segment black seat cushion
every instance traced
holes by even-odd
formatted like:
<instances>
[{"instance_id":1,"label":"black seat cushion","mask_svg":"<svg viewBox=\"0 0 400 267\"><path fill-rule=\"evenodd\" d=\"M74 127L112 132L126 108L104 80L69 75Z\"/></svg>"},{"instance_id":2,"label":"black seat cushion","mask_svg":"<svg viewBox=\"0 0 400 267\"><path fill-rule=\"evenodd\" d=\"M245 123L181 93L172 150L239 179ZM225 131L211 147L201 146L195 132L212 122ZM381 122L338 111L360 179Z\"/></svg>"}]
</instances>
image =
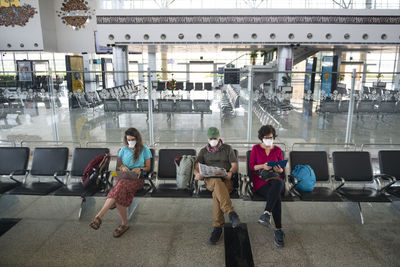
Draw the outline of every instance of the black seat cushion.
<instances>
[{"instance_id":1,"label":"black seat cushion","mask_svg":"<svg viewBox=\"0 0 400 267\"><path fill-rule=\"evenodd\" d=\"M175 157L177 157L185 155L191 155L195 156L196 154L196 150L192 149L160 149L159 152L158 174L158 179L176 179L176 167L174 161Z\"/></svg>"},{"instance_id":2,"label":"black seat cushion","mask_svg":"<svg viewBox=\"0 0 400 267\"><path fill-rule=\"evenodd\" d=\"M103 154L109 153L109 149L107 148L75 148L72 160L71 169L71 175L74 176L83 176L83 172L87 166L90 162L92 160L97 156Z\"/></svg>"},{"instance_id":3,"label":"black seat cushion","mask_svg":"<svg viewBox=\"0 0 400 267\"><path fill-rule=\"evenodd\" d=\"M12 190L7 192L8 194L17 195L46 195L62 187L62 184L58 182L35 182L27 184L18 186Z\"/></svg>"},{"instance_id":4,"label":"black seat cushion","mask_svg":"<svg viewBox=\"0 0 400 267\"><path fill-rule=\"evenodd\" d=\"M325 151L292 151L289 156L290 158L290 164L291 170L295 170L294 169L296 165L309 165L313 170L316 176L316 181L328 181L330 177L329 172L327 154Z\"/></svg>"},{"instance_id":5,"label":"black seat cushion","mask_svg":"<svg viewBox=\"0 0 400 267\"><path fill-rule=\"evenodd\" d=\"M53 147L51 148L35 148L33 156L31 171L31 175L46 176L53 176L56 172L58 176L62 176L66 174L66 172L68 161L68 147Z\"/></svg>"},{"instance_id":6,"label":"black seat cushion","mask_svg":"<svg viewBox=\"0 0 400 267\"><path fill-rule=\"evenodd\" d=\"M384 174L390 175L396 177L396 179L400 179L400 166L399 162L400 154L400 150L388 150L384 151L379 151L378 153L380 169L380 172Z\"/></svg>"},{"instance_id":7,"label":"black seat cushion","mask_svg":"<svg viewBox=\"0 0 400 267\"><path fill-rule=\"evenodd\" d=\"M327 187L315 187L313 191L311 192L299 192L300 194L300 199L303 201L307 201L326 202L342 202L343 200L339 194L331 189Z\"/></svg>"},{"instance_id":8,"label":"black seat cushion","mask_svg":"<svg viewBox=\"0 0 400 267\"><path fill-rule=\"evenodd\" d=\"M0 175L8 175L12 173L15 175L25 175L29 159L29 148L25 147L0 147Z\"/></svg>"},{"instance_id":9,"label":"black seat cushion","mask_svg":"<svg viewBox=\"0 0 400 267\"><path fill-rule=\"evenodd\" d=\"M345 198L351 201L356 202L391 202L389 198L384 194L380 193L376 190L372 188L366 188L346 187L342 187L339 191Z\"/></svg>"},{"instance_id":10,"label":"black seat cushion","mask_svg":"<svg viewBox=\"0 0 400 267\"><path fill-rule=\"evenodd\" d=\"M334 173L335 173L335 179L339 181L343 178L347 181L370 182L373 180L373 173L370 158L369 152L361 151L356 152L342 151L336 151L332 153Z\"/></svg>"}]
</instances>

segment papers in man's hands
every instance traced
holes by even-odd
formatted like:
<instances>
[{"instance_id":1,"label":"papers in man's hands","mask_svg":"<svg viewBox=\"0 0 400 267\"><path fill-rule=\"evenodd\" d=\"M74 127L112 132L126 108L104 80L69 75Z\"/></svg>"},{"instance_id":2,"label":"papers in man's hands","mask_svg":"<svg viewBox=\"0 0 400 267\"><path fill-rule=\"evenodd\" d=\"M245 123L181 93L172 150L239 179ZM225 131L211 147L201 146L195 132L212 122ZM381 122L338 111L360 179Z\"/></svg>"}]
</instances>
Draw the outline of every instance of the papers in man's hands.
<instances>
[{"instance_id":1,"label":"papers in man's hands","mask_svg":"<svg viewBox=\"0 0 400 267\"><path fill-rule=\"evenodd\" d=\"M208 166L204 164L199 163L199 171L202 176L207 177L225 177L227 174L226 170L222 168L210 166Z\"/></svg>"}]
</instances>

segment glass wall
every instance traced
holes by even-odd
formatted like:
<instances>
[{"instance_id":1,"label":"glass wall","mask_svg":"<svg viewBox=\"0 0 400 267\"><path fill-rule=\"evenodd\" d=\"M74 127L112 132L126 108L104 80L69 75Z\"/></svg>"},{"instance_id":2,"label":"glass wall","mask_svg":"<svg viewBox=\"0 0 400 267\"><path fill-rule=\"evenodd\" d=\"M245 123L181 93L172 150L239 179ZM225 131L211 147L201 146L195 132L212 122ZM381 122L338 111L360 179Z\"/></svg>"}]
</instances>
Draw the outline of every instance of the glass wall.
<instances>
[{"instance_id":1,"label":"glass wall","mask_svg":"<svg viewBox=\"0 0 400 267\"><path fill-rule=\"evenodd\" d=\"M82 80L84 90L73 90L82 74L66 71L64 54L42 53L3 53L0 86L0 140L18 141L46 141L72 142L84 145L88 142L120 142L124 131L129 127L136 127L141 131L147 144L172 142L176 144L190 142L206 142L206 128L213 126L220 128L223 141L236 143L258 142L257 132L261 125L272 124L278 129L279 141L289 144L300 142L345 142L353 69L358 72L354 80L354 109L351 142L358 144L378 142L385 143L399 143L400 93L392 80L397 74L392 71L397 64L395 52L379 51L374 53L354 52L342 52L342 64L335 89L330 88L330 94L325 93L324 79L333 73L322 71L324 57L334 56L332 52L321 52L316 55L315 83L311 93L304 79L308 74L305 61L298 63L291 72L284 72L291 78L285 86L277 86L277 69L273 66L269 69L261 69L262 60L258 57L249 83L249 67L250 57L243 51L244 57L234 61L239 56L237 52L216 53L213 63L200 64L196 54L184 53L172 53L167 56L167 70L161 70L162 62L161 52L156 54L157 67L152 76L157 78L149 83L147 69L147 55L137 54L129 56L129 79L123 86L102 88L101 78L106 74L97 63L93 63L94 59L113 59L110 55L91 55L91 75L98 76L96 80ZM33 60L32 76L28 69L21 69L17 74L15 60ZM224 60L228 63L235 61L235 66L218 65ZM215 72L214 64L223 68ZM205 53L204 58L208 60L213 57ZM106 72L114 79L112 69ZM149 113L149 102L153 104ZM252 84L252 91L247 88ZM94 88L89 83L95 83Z\"/></svg>"}]
</instances>

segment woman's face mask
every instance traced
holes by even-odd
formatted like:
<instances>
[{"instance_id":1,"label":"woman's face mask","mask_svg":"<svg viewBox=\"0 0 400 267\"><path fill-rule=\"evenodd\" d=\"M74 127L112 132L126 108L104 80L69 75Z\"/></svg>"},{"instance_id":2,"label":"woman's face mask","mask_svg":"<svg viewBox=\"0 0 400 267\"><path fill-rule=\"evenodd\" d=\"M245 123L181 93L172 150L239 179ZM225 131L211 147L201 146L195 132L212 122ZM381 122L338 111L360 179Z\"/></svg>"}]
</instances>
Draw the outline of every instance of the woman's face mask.
<instances>
[{"instance_id":1,"label":"woman's face mask","mask_svg":"<svg viewBox=\"0 0 400 267\"><path fill-rule=\"evenodd\" d=\"M269 147L273 145L273 139L271 138L272 139L268 139L264 138L263 141L264 145L269 146Z\"/></svg>"},{"instance_id":2,"label":"woman's face mask","mask_svg":"<svg viewBox=\"0 0 400 267\"><path fill-rule=\"evenodd\" d=\"M126 141L128 142L128 147L133 148L135 147L136 143L136 141L134 140L130 140Z\"/></svg>"},{"instance_id":3,"label":"woman's face mask","mask_svg":"<svg viewBox=\"0 0 400 267\"><path fill-rule=\"evenodd\" d=\"M218 144L219 140L217 139L213 139L209 141L210 146L213 147L214 147Z\"/></svg>"}]
</instances>

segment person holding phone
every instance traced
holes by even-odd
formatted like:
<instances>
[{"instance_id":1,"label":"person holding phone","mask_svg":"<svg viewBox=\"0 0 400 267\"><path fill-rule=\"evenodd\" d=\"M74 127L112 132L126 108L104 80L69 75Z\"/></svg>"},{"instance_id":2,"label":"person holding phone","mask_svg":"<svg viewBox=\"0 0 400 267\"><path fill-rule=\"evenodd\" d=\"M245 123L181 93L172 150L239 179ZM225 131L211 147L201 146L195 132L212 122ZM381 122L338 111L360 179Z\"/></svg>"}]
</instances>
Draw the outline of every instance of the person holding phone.
<instances>
[{"instance_id":1,"label":"person holding phone","mask_svg":"<svg viewBox=\"0 0 400 267\"><path fill-rule=\"evenodd\" d=\"M257 221L264 226L269 227L271 223L271 215L273 218L275 223L274 240L275 245L279 247L284 247L284 238L285 234L282 229L281 218L281 195L284 189L284 182L282 176L284 170L281 166L277 165L273 167L268 166L268 162L277 161L282 161L283 157L282 150L273 144L274 140L277 136L274 127L270 125L263 125L258 132L258 137L262 143L253 146L251 153L249 165L250 168L253 172L253 181L254 191L266 200L266 205L263 213ZM267 179L262 179L258 173L263 170L271 171L274 176Z\"/></svg>"},{"instance_id":2,"label":"person holding phone","mask_svg":"<svg viewBox=\"0 0 400 267\"><path fill-rule=\"evenodd\" d=\"M237 172L238 168L237 159L232 147L222 142L219 134L219 130L215 127L210 127L207 131L208 142L206 146L201 149L197 157L194 172L196 180L204 180L206 186L209 191L212 191L213 203L213 211L214 227L208 242L214 246L219 240L222 233L222 228L225 222L224 214L228 214L233 228L237 227L240 222L238 214L234 210L230 197L230 193L233 190L232 175ZM209 166L222 168L226 170L226 177L209 177L205 178L199 171L199 163Z\"/></svg>"},{"instance_id":3,"label":"person holding phone","mask_svg":"<svg viewBox=\"0 0 400 267\"><path fill-rule=\"evenodd\" d=\"M118 179L108 194L105 204L89 225L95 230L99 229L102 222L103 215L110 209L117 208L117 209L122 220L122 224L115 230L113 236L115 237L119 237L129 229L127 218L127 208L133 200L135 192L144 186L144 179ZM137 175L150 171L152 154L149 148L143 145L140 132L134 128L130 128L125 131L124 140L125 145L119 152L117 162L117 170L127 172L131 171L136 172Z\"/></svg>"}]
</instances>

